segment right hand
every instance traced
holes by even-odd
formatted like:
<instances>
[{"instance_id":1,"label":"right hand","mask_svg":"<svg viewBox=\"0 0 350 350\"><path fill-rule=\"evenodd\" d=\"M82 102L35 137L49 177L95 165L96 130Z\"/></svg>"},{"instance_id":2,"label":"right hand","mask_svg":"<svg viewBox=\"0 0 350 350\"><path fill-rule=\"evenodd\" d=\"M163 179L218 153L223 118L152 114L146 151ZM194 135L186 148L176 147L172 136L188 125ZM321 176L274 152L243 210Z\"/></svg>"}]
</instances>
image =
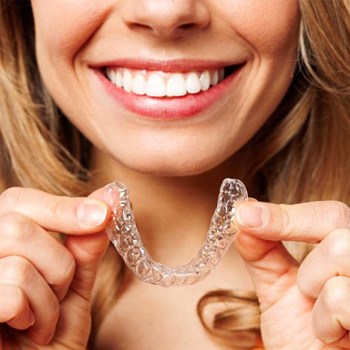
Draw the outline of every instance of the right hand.
<instances>
[{"instance_id":1,"label":"right hand","mask_svg":"<svg viewBox=\"0 0 350 350\"><path fill-rule=\"evenodd\" d=\"M11 188L0 194L0 349L66 349L75 350L86 349L91 327L90 302L91 291L94 283L98 264L108 245L108 239L103 230L110 216L110 207L104 202L106 189L99 189L87 198L73 198L51 195L38 190L22 188ZM54 238L50 232L58 232L67 235L64 244Z\"/></svg>"}]
</instances>

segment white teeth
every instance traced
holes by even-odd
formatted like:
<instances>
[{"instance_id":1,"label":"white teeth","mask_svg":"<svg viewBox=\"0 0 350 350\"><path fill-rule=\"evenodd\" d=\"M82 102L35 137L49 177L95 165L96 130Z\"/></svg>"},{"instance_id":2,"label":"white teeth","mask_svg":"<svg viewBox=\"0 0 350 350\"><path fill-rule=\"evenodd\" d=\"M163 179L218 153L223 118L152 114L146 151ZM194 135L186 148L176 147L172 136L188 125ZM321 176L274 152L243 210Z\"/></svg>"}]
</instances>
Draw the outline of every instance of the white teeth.
<instances>
[{"instance_id":1,"label":"white teeth","mask_svg":"<svg viewBox=\"0 0 350 350\"><path fill-rule=\"evenodd\" d=\"M166 96L166 87L164 79L162 78L158 72L152 72L148 78L147 80L146 87L146 92L147 96L154 97L162 97Z\"/></svg>"},{"instance_id":2,"label":"white teeth","mask_svg":"<svg viewBox=\"0 0 350 350\"><path fill-rule=\"evenodd\" d=\"M216 70L212 72L211 77L211 82L214 86L215 85L218 83L219 79L219 74L217 70Z\"/></svg>"},{"instance_id":3,"label":"white teeth","mask_svg":"<svg viewBox=\"0 0 350 350\"><path fill-rule=\"evenodd\" d=\"M115 83L116 86L121 87L123 86L123 78L121 73L118 69L118 71L116 71L114 77L115 75L115 80L111 80Z\"/></svg>"},{"instance_id":4,"label":"white teeth","mask_svg":"<svg viewBox=\"0 0 350 350\"><path fill-rule=\"evenodd\" d=\"M136 74L136 75L133 80L132 87L132 92L136 93L134 94L142 95L146 94L146 81L144 75L141 73Z\"/></svg>"},{"instance_id":5,"label":"white teeth","mask_svg":"<svg viewBox=\"0 0 350 350\"><path fill-rule=\"evenodd\" d=\"M176 74L172 74L168 80L167 84L166 95L169 97L176 97L185 96L187 92L186 87L186 83L183 74L177 73Z\"/></svg>"},{"instance_id":6,"label":"white teeth","mask_svg":"<svg viewBox=\"0 0 350 350\"><path fill-rule=\"evenodd\" d=\"M204 71L200 76L199 81L200 79L201 89L203 91L205 91L209 89L211 81L210 79L210 75L209 71ZM214 83L213 85L215 85ZM217 82L216 83L217 85Z\"/></svg>"},{"instance_id":7,"label":"white teeth","mask_svg":"<svg viewBox=\"0 0 350 350\"><path fill-rule=\"evenodd\" d=\"M123 87L125 91L130 92L132 91L133 77L130 71L131 70L124 70L123 79Z\"/></svg>"},{"instance_id":8,"label":"white teeth","mask_svg":"<svg viewBox=\"0 0 350 350\"><path fill-rule=\"evenodd\" d=\"M211 86L215 86L224 79L224 69L207 70L200 72L173 73L158 71L137 70L124 68L106 68L106 77L115 85L120 88L122 88L127 92L132 92L138 95L146 95L152 97L177 97L184 96L187 94L196 94L202 91L207 91Z\"/></svg>"},{"instance_id":9,"label":"white teeth","mask_svg":"<svg viewBox=\"0 0 350 350\"><path fill-rule=\"evenodd\" d=\"M191 94L195 94L201 91L201 85L198 77L196 73L190 73L187 78L186 81L186 85L187 91Z\"/></svg>"}]
</instances>

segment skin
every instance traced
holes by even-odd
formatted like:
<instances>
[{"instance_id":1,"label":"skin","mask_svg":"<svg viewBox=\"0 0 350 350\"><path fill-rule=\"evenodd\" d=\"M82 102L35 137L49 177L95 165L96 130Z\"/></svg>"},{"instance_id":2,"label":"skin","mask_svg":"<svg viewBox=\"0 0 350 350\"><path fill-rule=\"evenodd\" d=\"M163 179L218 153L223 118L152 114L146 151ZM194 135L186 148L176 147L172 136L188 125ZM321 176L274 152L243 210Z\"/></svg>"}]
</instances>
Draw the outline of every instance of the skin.
<instances>
[{"instance_id":1,"label":"skin","mask_svg":"<svg viewBox=\"0 0 350 350\"><path fill-rule=\"evenodd\" d=\"M37 58L43 78L55 100L67 116L96 146L93 156L96 188L116 178L128 184L133 194L136 216L147 247L155 259L172 265L188 259L202 241L216 199L218 184L228 174L245 179L246 159L252 150L243 147L269 117L288 89L294 68L299 17L296 1L267 0L179 1L162 0L161 10L155 0L100 1L58 1L32 0L37 36ZM165 290L142 284L131 277L122 298L102 326L98 344L110 349L125 341L129 349L145 348L145 338L152 349L162 349L166 338L169 349L219 349L223 347L209 338L194 318L195 301L208 290L220 288L255 288L261 304L261 330L266 349L302 349L313 350L350 348L348 306L350 293L347 272L349 268L350 209L339 202L313 202L288 206L250 201L239 206L236 217L241 233L222 264L202 283L181 291L173 289ZM11 332L0 329L4 348L39 349L85 349L90 328L90 300L99 262L109 242L103 230L108 221L110 208L103 188L84 198L69 198L50 195L33 189L13 188L3 192L0 197L0 293L9 301L0 307L0 322L12 328ZM90 66L105 60L129 57L164 60L184 58L228 61L236 55L247 62L237 82L230 87L220 102L188 120L158 122L139 117L121 106L104 91ZM319 243L299 267L282 245L281 240ZM60 232L68 235L63 245L54 239L48 232ZM151 322L141 322L154 314L159 315L159 322L152 328ZM176 317L180 303L185 306L180 323ZM129 330L140 329L136 341ZM160 307L171 311L162 318ZM190 328L193 345L185 337ZM159 324L164 326L159 340ZM151 304L146 301L155 299L159 302ZM254 195L254 182L249 185Z\"/></svg>"},{"instance_id":2,"label":"skin","mask_svg":"<svg viewBox=\"0 0 350 350\"><path fill-rule=\"evenodd\" d=\"M298 30L297 4L294 0L275 6L275 1L223 1L219 5L212 1L183 1L179 4L168 0L163 3L160 11L156 1L141 1L136 8L134 1L103 1L98 4L94 1L61 1L54 4L38 0L32 2L36 24L38 62L44 79L51 93L70 119L97 147L105 152L123 167L157 176L164 175L171 176L200 174L217 166L232 155L247 142L268 118L288 88L294 70ZM122 59L135 59L140 58L147 60L167 61L176 59L185 60L206 60L232 63L244 61L246 66L239 79L218 103L194 118L184 121L160 123L136 116L117 103L105 92L93 71L89 67L99 65L107 61ZM62 17L68 10L70 15L61 26ZM269 16L260 17L266 13L275 14L272 23ZM180 29L183 24L188 26L188 30Z\"/></svg>"}]
</instances>

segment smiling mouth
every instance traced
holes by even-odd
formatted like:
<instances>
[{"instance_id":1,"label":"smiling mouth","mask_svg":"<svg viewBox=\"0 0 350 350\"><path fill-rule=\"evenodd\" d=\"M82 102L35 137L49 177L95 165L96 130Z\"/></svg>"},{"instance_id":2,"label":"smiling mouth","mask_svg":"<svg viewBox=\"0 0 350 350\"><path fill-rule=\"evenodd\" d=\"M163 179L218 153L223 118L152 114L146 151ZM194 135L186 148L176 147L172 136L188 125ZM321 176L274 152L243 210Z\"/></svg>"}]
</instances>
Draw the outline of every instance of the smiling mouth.
<instances>
[{"instance_id":1,"label":"smiling mouth","mask_svg":"<svg viewBox=\"0 0 350 350\"><path fill-rule=\"evenodd\" d=\"M190 94L193 95L208 90L217 85L233 73L239 69L243 65L233 65L231 66L199 71L175 72L167 72L155 70L137 69L133 69L122 67L105 67L104 71L106 77L112 84L128 93L133 93L137 95L157 98L172 97L182 97Z\"/></svg>"}]
</instances>

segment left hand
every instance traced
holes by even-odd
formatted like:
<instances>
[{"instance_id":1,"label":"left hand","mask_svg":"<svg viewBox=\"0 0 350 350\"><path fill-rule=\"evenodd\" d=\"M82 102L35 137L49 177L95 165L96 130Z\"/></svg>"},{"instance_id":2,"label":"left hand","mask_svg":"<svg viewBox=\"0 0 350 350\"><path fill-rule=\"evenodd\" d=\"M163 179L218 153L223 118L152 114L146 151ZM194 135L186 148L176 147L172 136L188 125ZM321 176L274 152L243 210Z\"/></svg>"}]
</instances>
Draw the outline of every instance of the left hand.
<instances>
[{"instance_id":1,"label":"left hand","mask_svg":"<svg viewBox=\"0 0 350 350\"><path fill-rule=\"evenodd\" d=\"M250 201L238 205L236 219L241 231L236 241L236 245L247 265L251 275L261 307L261 331L266 350L296 350L350 349L350 208L342 203L334 201L312 202L293 205L280 205ZM315 247L301 264L294 260L281 241L292 241L316 243Z\"/></svg>"}]
</instances>

